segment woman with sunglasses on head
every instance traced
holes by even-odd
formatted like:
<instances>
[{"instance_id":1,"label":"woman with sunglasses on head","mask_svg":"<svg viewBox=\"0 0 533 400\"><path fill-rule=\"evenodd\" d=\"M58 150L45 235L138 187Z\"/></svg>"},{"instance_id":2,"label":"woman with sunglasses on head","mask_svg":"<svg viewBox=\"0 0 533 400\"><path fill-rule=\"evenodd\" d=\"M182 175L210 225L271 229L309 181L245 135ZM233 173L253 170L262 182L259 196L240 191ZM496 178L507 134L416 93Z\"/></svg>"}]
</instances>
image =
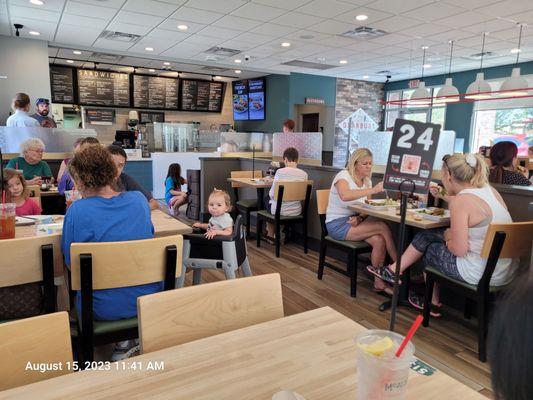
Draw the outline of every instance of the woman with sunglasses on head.
<instances>
[{"instance_id":1,"label":"woman with sunglasses on head","mask_svg":"<svg viewBox=\"0 0 533 400\"><path fill-rule=\"evenodd\" d=\"M445 230L443 234L437 231L423 231L416 234L412 242L402 256L401 273L423 257L425 265L430 265L444 274L457 280L476 285L482 277L486 263L480 254L490 223L512 223L511 217L503 200L497 191L488 184L488 167L481 156L472 154L457 154L443 157L442 182L447 193L444 197L433 188L431 194L448 202L450 213L450 228ZM512 259L500 259L494 271L490 284L494 286L505 285L512 279L514 264ZM390 283L394 282L395 263L381 268L367 267L369 272ZM438 285L434 286L431 316L440 317L440 307ZM408 300L413 307L423 309L424 297L412 293Z\"/></svg>"}]
</instances>

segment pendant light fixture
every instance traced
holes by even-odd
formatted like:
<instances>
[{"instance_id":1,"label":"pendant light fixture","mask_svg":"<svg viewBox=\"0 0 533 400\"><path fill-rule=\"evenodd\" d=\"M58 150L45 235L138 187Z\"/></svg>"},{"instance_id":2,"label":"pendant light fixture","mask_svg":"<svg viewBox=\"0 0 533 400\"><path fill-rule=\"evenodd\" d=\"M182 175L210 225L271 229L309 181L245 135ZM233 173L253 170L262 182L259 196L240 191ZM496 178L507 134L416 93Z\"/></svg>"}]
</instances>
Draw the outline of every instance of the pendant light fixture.
<instances>
[{"instance_id":1,"label":"pendant light fixture","mask_svg":"<svg viewBox=\"0 0 533 400\"><path fill-rule=\"evenodd\" d=\"M483 32L482 46L481 55L480 72L476 76L476 80L469 85L466 92L465 98L468 99L479 100L491 98L491 94L490 93L492 90L488 82L484 78L483 67L483 63L485 43L486 32Z\"/></svg>"},{"instance_id":2,"label":"pendant light fixture","mask_svg":"<svg viewBox=\"0 0 533 400\"><path fill-rule=\"evenodd\" d=\"M528 91L523 89L529 88L528 82L525 78L520 75L520 69L521 68L517 67L519 59L521 42L523 25L520 23L520 30L518 42L518 46L516 50L517 55L515 65L513 69L510 77L505 80L502 84L500 88L501 93L498 94L501 96L524 96L528 95Z\"/></svg>"},{"instance_id":3,"label":"pendant light fixture","mask_svg":"<svg viewBox=\"0 0 533 400\"><path fill-rule=\"evenodd\" d=\"M430 97L430 93L425 86L425 82L423 81L424 75L425 60L426 54L427 46L423 46L423 60L422 65L421 80L417 89L411 95L409 104L416 106L429 106L431 103Z\"/></svg>"},{"instance_id":4,"label":"pendant light fixture","mask_svg":"<svg viewBox=\"0 0 533 400\"><path fill-rule=\"evenodd\" d=\"M449 67L448 76L445 81L445 85L440 89L435 98L434 103L447 103L456 102L460 100L458 88L453 85L451 74L451 70L453 55L453 47L454 43L453 40L450 40L450 52Z\"/></svg>"}]
</instances>

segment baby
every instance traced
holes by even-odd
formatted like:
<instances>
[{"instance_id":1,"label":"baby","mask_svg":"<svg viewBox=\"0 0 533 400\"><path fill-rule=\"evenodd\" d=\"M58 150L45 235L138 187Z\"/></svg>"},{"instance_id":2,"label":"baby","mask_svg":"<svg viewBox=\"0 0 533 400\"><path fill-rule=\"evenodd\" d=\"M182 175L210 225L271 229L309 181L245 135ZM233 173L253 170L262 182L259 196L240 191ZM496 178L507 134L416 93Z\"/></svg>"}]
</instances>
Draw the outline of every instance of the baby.
<instances>
[{"instance_id":1,"label":"baby","mask_svg":"<svg viewBox=\"0 0 533 400\"><path fill-rule=\"evenodd\" d=\"M202 223L198 222L193 224L193 227L204 229L207 231L205 235L209 240L217 236L228 236L232 234L233 230L233 220L229 213L231 209L231 202L229 194L226 191L215 189L211 193L208 200L208 209L211 216L208 223Z\"/></svg>"}]
</instances>

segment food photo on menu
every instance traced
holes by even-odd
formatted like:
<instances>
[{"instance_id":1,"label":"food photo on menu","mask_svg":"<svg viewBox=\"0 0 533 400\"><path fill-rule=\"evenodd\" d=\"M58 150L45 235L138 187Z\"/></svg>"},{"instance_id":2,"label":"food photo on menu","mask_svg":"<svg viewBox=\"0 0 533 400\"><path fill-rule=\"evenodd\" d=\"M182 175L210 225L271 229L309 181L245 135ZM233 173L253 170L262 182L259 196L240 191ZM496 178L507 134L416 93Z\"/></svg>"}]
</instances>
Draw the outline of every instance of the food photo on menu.
<instances>
[{"instance_id":1,"label":"food photo on menu","mask_svg":"<svg viewBox=\"0 0 533 400\"><path fill-rule=\"evenodd\" d=\"M249 120L260 120L265 119L265 79L251 79L248 81L249 99Z\"/></svg>"},{"instance_id":2,"label":"food photo on menu","mask_svg":"<svg viewBox=\"0 0 533 400\"><path fill-rule=\"evenodd\" d=\"M233 83L233 112L234 120L248 120L249 118L248 111L249 107L248 96L248 88L247 81L238 81Z\"/></svg>"}]
</instances>

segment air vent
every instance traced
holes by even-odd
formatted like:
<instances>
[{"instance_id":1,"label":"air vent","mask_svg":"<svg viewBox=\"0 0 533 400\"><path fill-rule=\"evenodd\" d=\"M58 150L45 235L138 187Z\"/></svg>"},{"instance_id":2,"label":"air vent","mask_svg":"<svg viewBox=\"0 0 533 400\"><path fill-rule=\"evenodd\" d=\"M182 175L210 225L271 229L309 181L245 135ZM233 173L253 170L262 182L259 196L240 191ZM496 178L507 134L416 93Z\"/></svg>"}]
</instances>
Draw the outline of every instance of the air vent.
<instances>
[{"instance_id":1,"label":"air vent","mask_svg":"<svg viewBox=\"0 0 533 400\"><path fill-rule=\"evenodd\" d=\"M481 53L482 52L478 53L472 54L468 56L460 57L466 60L475 60L473 61L480 60L482 56L484 59L488 59L497 57L499 56L495 53L490 51L488 51Z\"/></svg>"},{"instance_id":2,"label":"air vent","mask_svg":"<svg viewBox=\"0 0 533 400\"><path fill-rule=\"evenodd\" d=\"M219 47L220 46L215 46L205 51L204 53L211 54L223 57L229 57L241 53L241 51L239 50L227 48Z\"/></svg>"},{"instance_id":3,"label":"air vent","mask_svg":"<svg viewBox=\"0 0 533 400\"><path fill-rule=\"evenodd\" d=\"M110 31L106 30L100 34L99 38L109 40L132 43L135 42L140 39L140 35L133 34L129 33Z\"/></svg>"},{"instance_id":4,"label":"air vent","mask_svg":"<svg viewBox=\"0 0 533 400\"><path fill-rule=\"evenodd\" d=\"M379 75L384 75L382 76L392 75L392 72L389 70L381 70L383 71L379 71L374 74Z\"/></svg>"},{"instance_id":5,"label":"air vent","mask_svg":"<svg viewBox=\"0 0 533 400\"><path fill-rule=\"evenodd\" d=\"M123 57L119 55L115 55L106 53L93 53L90 59L92 61L96 61L100 62L102 61L112 63L116 63L120 61Z\"/></svg>"},{"instance_id":6,"label":"air vent","mask_svg":"<svg viewBox=\"0 0 533 400\"><path fill-rule=\"evenodd\" d=\"M218 72L220 73L228 71L228 69L226 68L217 67L209 66L205 66L200 69L202 70L212 72Z\"/></svg>"},{"instance_id":7,"label":"air vent","mask_svg":"<svg viewBox=\"0 0 533 400\"><path fill-rule=\"evenodd\" d=\"M305 61L299 60L292 60L294 61L285 62L280 65L286 65L290 66L301 67L311 69L321 70L325 70L338 67L335 65L330 65L324 64Z\"/></svg>"},{"instance_id":8,"label":"air vent","mask_svg":"<svg viewBox=\"0 0 533 400\"><path fill-rule=\"evenodd\" d=\"M367 27L358 27L340 34L340 36L351 38L364 39L369 38L373 38L385 35L387 34L387 32L375 28Z\"/></svg>"}]
</instances>

